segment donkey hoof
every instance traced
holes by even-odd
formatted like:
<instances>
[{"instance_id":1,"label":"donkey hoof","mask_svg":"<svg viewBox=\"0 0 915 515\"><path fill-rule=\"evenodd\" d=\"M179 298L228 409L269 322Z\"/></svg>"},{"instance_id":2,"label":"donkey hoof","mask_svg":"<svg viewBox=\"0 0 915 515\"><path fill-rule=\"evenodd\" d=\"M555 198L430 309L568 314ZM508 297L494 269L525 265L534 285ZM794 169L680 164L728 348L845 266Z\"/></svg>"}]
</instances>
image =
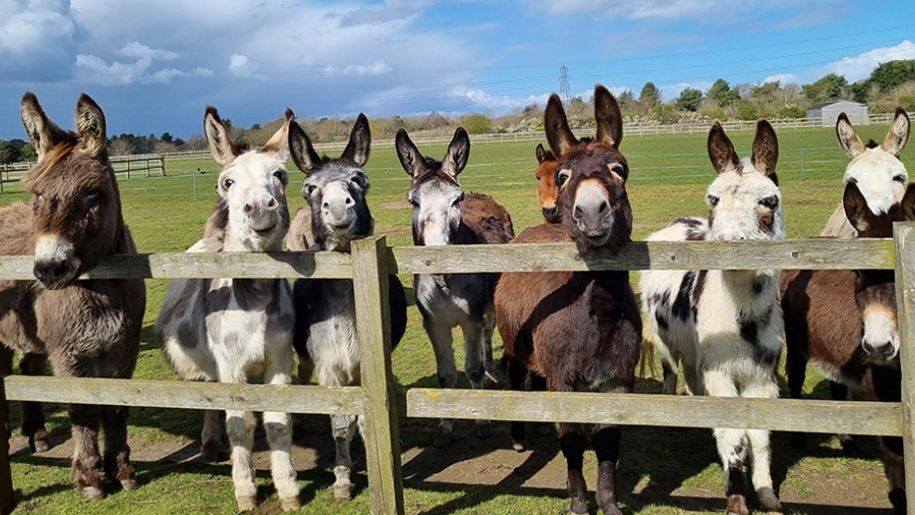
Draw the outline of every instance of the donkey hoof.
<instances>
[{"instance_id":1,"label":"donkey hoof","mask_svg":"<svg viewBox=\"0 0 915 515\"><path fill-rule=\"evenodd\" d=\"M100 500L104 498L104 493L101 488L94 486L87 486L80 489L81 494L85 500L90 501L96 501Z\"/></svg>"},{"instance_id":2,"label":"donkey hoof","mask_svg":"<svg viewBox=\"0 0 915 515\"><path fill-rule=\"evenodd\" d=\"M131 477L131 478L120 480L121 487L125 491L131 491L137 489L137 482L135 478Z\"/></svg>"},{"instance_id":3,"label":"donkey hoof","mask_svg":"<svg viewBox=\"0 0 915 515\"><path fill-rule=\"evenodd\" d=\"M29 437L29 445L31 453L40 453L47 452L50 448L47 433L43 437L35 436Z\"/></svg>"},{"instance_id":4,"label":"donkey hoof","mask_svg":"<svg viewBox=\"0 0 915 515\"><path fill-rule=\"evenodd\" d=\"M475 425L475 433L477 438L482 439L487 439L493 436L494 432L491 423L484 423Z\"/></svg>"},{"instance_id":5,"label":"donkey hoof","mask_svg":"<svg viewBox=\"0 0 915 515\"><path fill-rule=\"evenodd\" d=\"M728 497L727 502L727 515L748 515L750 514L744 495L734 494Z\"/></svg>"},{"instance_id":6,"label":"donkey hoof","mask_svg":"<svg viewBox=\"0 0 915 515\"><path fill-rule=\"evenodd\" d=\"M335 484L333 488L334 496L334 501L347 501L351 500L351 495L352 485L348 483L346 484Z\"/></svg>"},{"instance_id":7,"label":"donkey hoof","mask_svg":"<svg viewBox=\"0 0 915 515\"><path fill-rule=\"evenodd\" d=\"M433 440L433 446L436 448L443 448L448 447L451 443L451 434L438 434Z\"/></svg>"},{"instance_id":8,"label":"donkey hoof","mask_svg":"<svg viewBox=\"0 0 915 515\"><path fill-rule=\"evenodd\" d=\"M254 510L257 506L257 501L256 496L252 495L243 495L236 498L238 511L244 512Z\"/></svg>"},{"instance_id":9,"label":"donkey hoof","mask_svg":"<svg viewBox=\"0 0 915 515\"><path fill-rule=\"evenodd\" d=\"M290 511L298 509L302 506L297 495L293 497L285 498L281 499L281 507L283 511Z\"/></svg>"},{"instance_id":10,"label":"donkey hoof","mask_svg":"<svg viewBox=\"0 0 915 515\"><path fill-rule=\"evenodd\" d=\"M773 490L774 489L766 487L768 488L763 488L757 491L757 496L759 500L760 504L764 511L771 512L782 512L782 507L780 502Z\"/></svg>"},{"instance_id":11,"label":"donkey hoof","mask_svg":"<svg viewBox=\"0 0 915 515\"><path fill-rule=\"evenodd\" d=\"M571 501L570 512L577 515L586 514L590 514L590 509L587 500L583 498L573 498Z\"/></svg>"},{"instance_id":12,"label":"donkey hoof","mask_svg":"<svg viewBox=\"0 0 915 515\"><path fill-rule=\"evenodd\" d=\"M513 438L512 444L512 448L516 451L520 453L520 452L524 452L526 449L524 444L523 441L515 440Z\"/></svg>"}]
</instances>

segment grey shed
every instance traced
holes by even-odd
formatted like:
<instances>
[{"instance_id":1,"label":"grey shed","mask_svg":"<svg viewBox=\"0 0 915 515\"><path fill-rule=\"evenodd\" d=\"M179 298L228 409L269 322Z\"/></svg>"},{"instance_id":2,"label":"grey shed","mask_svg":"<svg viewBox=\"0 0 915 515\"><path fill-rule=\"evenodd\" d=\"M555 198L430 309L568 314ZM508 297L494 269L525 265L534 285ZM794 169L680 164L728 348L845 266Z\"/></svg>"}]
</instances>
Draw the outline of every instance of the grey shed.
<instances>
[{"instance_id":1,"label":"grey shed","mask_svg":"<svg viewBox=\"0 0 915 515\"><path fill-rule=\"evenodd\" d=\"M813 120L820 120L821 126L834 126L840 113L845 112L852 124L859 125L869 123L868 108L866 104L844 100L834 100L820 103L810 106L807 110L807 118Z\"/></svg>"}]
</instances>

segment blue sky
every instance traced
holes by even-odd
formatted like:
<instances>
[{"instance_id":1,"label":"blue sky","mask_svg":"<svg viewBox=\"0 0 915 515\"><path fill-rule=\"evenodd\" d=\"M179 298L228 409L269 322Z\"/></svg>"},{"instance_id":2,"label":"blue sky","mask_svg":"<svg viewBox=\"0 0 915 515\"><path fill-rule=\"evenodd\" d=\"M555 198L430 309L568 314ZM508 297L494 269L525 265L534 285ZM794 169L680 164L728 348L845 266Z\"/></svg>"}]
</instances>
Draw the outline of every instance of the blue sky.
<instances>
[{"instance_id":1,"label":"blue sky","mask_svg":"<svg viewBox=\"0 0 915 515\"><path fill-rule=\"evenodd\" d=\"M540 101L558 88L559 66L569 66L572 92L587 95L597 81L616 91L627 88L637 92L648 79L661 87L665 100L675 97L684 86L706 88L719 76L736 83L756 83L774 78L803 84L833 70L855 80L865 77L877 63L895 58L915 58L915 1L857 2L846 0L670 0L524 0L439 2L418 0L304 2L295 0L178 0L155 1L109 0L0 0L0 138L24 137L17 107L23 91L32 90L59 125L72 127L74 102L81 91L91 94L106 111L109 133L172 133L181 137L201 133L204 105L211 104L236 123L244 126L280 117L287 104L300 116L417 114L434 110L447 113L482 112L497 114Z\"/></svg>"}]
</instances>

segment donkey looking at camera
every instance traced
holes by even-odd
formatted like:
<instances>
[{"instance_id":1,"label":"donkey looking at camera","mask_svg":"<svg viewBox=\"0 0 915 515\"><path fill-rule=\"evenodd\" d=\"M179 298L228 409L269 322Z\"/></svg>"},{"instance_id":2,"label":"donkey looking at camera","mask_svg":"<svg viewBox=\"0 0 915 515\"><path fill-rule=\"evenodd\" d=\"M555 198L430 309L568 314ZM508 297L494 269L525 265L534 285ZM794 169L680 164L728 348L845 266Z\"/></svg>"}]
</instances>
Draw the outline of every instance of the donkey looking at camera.
<instances>
[{"instance_id":1,"label":"donkey looking at camera","mask_svg":"<svg viewBox=\"0 0 915 515\"><path fill-rule=\"evenodd\" d=\"M156 325L167 358L175 371L187 379L239 384L247 382L248 376L263 373L264 384L290 385L293 365L292 341L295 316L290 288L285 279L222 279L171 280ZM213 107L207 107L203 125L210 151L216 161L224 167L218 178L217 189L219 200L207 224L206 237L191 247L187 252L262 252L279 251L289 226L289 216L285 193L288 177L285 165L288 156L287 133L294 114L287 108L284 125L258 150L246 150L235 143L228 128ZM225 423L231 448L233 482L238 509L242 511L254 509L257 503L253 463L251 457L256 419L251 411L227 410ZM288 413L265 412L263 416L266 435L271 451L272 477L284 510L299 508L299 489L290 452L292 429ZM218 411L209 411L204 421L202 454L207 457L217 454L222 434Z\"/></svg>"},{"instance_id":2,"label":"donkey looking at camera","mask_svg":"<svg viewBox=\"0 0 915 515\"><path fill-rule=\"evenodd\" d=\"M644 309L664 359L665 372L672 373L675 388L677 363L681 358L689 390L696 396L777 398L778 392L775 370L782 347L783 318L778 299L778 272L771 270L722 270L670 271L652 270L643 272L640 282ZM741 160L720 124L713 125L708 137L708 152L717 176L708 189L706 198L710 209L708 221L697 218L685 218L650 236L649 241L715 240L722 241L783 239L784 235L782 204L775 168L778 157L778 142L772 126L763 119L758 123L750 159ZM715 429L714 433L727 478L727 513L746 514L748 451L752 451L752 483L764 510L780 510L780 503L773 490L770 469L770 435L768 430ZM665 377L666 391L671 387Z\"/></svg>"},{"instance_id":3,"label":"donkey looking at camera","mask_svg":"<svg viewBox=\"0 0 915 515\"><path fill-rule=\"evenodd\" d=\"M290 152L296 165L306 176L302 192L310 207L311 233L314 243L309 250L349 252L352 241L372 235L373 221L366 198L369 187L368 177L363 168L369 156L370 144L369 123L365 116L360 114L352 130L348 144L339 159L318 156L306 134L296 122L290 125L288 139ZM300 358L299 381L305 384L316 369L318 383L323 386L351 386L360 384L360 359L356 329L354 290L352 280L317 279L295 281L293 292L297 316L293 344ZM357 427L362 434L364 418L350 415L333 415L330 420L336 447L334 498L340 500L350 500L352 490L350 444ZM405 291L396 275L390 275L389 282L392 351L405 333L407 315ZM306 241L301 235L295 235L295 241Z\"/></svg>"}]
</instances>

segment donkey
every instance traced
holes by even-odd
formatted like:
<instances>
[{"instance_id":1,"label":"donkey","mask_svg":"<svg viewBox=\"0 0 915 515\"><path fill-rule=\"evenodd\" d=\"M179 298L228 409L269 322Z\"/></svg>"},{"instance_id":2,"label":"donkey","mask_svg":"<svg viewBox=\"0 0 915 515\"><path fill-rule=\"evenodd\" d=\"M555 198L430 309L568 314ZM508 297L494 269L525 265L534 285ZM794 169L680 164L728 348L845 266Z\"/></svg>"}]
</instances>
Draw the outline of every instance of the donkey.
<instances>
[{"instance_id":1,"label":"donkey","mask_svg":"<svg viewBox=\"0 0 915 515\"><path fill-rule=\"evenodd\" d=\"M306 134L296 122L290 125L288 144L294 163L307 176L301 192L310 205L313 242L311 250L349 252L352 241L373 234L373 222L366 198L369 187L368 178L363 168L369 156L370 132L367 118L360 114L352 130L348 145L339 159L319 157ZM354 292L352 280L297 280L292 291L297 314L293 344L300 358L299 381L306 382L315 368L318 372L318 383L323 386L345 386L358 385L360 381L360 361L356 329ZM336 447L334 497L338 500L349 500L352 492L350 443L358 426L362 434L364 418L347 415L333 415L330 420ZM392 351L405 333L407 319L405 290L396 275L390 275L389 282Z\"/></svg>"},{"instance_id":2,"label":"donkey","mask_svg":"<svg viewBox=\"0 0 915 515\"><path fill-rule=\"evenodd\" d=\"M801 398L807 363L811 359L831 380L833 398L845 398L849 387L863 390L871 401L899 402L901 397L901 379L898 356L900 345L896 317L894 273L890 270L832 270L826 271L793 270L783 272L780 283L785 321L787 352L786 372L792 398ZM864 195L855 182L846 185L843 204L849 222L860 237L891 237L893 221L915 221L915 184L909 185L900 203L893 205L879 215L872 212ZM897 513L906 513L903 455L901 438L880 437L880 448L890 486L889 498ZM842 434L843 447L847 449L854 441Z\"/></svg>"},{"instance_id":3,"label":"donkey","mask_svg":"<svg viewBox=\"0 0 915 515\"><path fill-rule=\"evenodd\" d=\"M535 177L538 182L538 199L545 221L551 223L558 223L560 215L556 202L565 177L560 178L558 174L559 160L552 151L544 149L543 144L538 144L535 150L538 166L535 173Z\"/></svg>"},{"instance_id":4,"label":"donkey","mask_svg":"<svg viewBox=\"0 0 915 515\"><path fill-rule=\"evenodd\" d=\"M156 326L166 357L175 371L187 379L239 384L247 382L248 375L262 372L264 383L279 385L290 384L293 365L292 341L295 317L291 291L286 279L223 279L171 280ZM206 237L189 248L187 252L258 252L279 251L289 226L289 216L285 193L289 178L285 166L288 155L287 133L294 114L287 108L284 125L258 150L248 150L233 141L229 129L213 107L206 107L204 128L211 155L224 167L218 178L217 192L219 200L207 224ZM257 504L251 455L256 419L251 411L226 410L226 428L232 449L232 473L238 510L253 510ZM277 412L264 412L264 425L271 452L272 476L284 510L299 508L299 490L290 450L292 433L289 414ZM218 412L210 411L205 417L202 439L202 455L209 457L216 454L222 433Z\"/></svg>"},{"instance_id":5,"label":"donkey","mask_svg":"<svg viewBox=\"0 0 915 515\"><path fill-rule=\"evenodd\" d=\"M910 121L905 111L901 108L897 108L893 121L883 142L879 144L872 140L865 145L855 132L853 127L845 113L841 113L837 121L836 128L837 137L840 145L850 160L844 175L844 183L856 183L874 214L882 214L902 199L908 179L908 173L899 156L907 142L910 130ZM854 238L857 234L846 218L844 208L840 205L830 218L820 236Z\"/></svg>"},{"instance_id":6,"label":"donkey","mask_svg":"<svg viewBox=\"0 0 915 515\"><path fill-rule=\"evenodd\" d=\"M496 318L504 344L504 354L512 388L520 390L529 372L544 378L550 391L632 392L634 385L642 331L638 305L626 271L504 273L499 281L495 295ZM526 230L512 241L520 243L574 242L582 256L602 251L616 252L631 240L632 213L625 186L630 167L618 148L622 138L622 116L617 101L605 87L598 85L594 93L598 137L592 142L579 142L571 132L559 96L550 96L545 113L546 135L553 152L560 156L559 176L565 181L558 198L561 224L546 223ZM615 479L621 434L618 426L598 425L590 429L598 461L597 503L606 514L620 514L616 499ZM582 471L583 455L587 442L586 429L583 425L562 423L559 430L560 446L568 465L568 484L572 513L588 513L587 488Z\"/></svg>"},{"instance_id":7,"label":"donkey","mask_svg":"<svg viewBox=\"0 0 915 515\"><path fill-rule=\"evenodd\" d=\"M143 280L76 280L109 255L135 253L136 248L122 215L119 190L106 148L106 120L101 108L87 95L80 95L76 107L76 133L60 129L44 112L34 94L26 93L21 100L21 117L31 143L38 153L38 163L27 172L23 187L34 197L31 203L16 202L0 210L0 255L34 255L34 281L0 281L0 342L25 354L25 360L42 364L49 356L55 376L131 378L137 360L146 298ZM69 413L74 449L72 468L75 486L87 500L102 499L104 477L118 481L125 491L135 488L136 482L127 441L127 407L70 404ZM24 405L23 431L36 451L48 446L40 403ZM98 439L100 424L105 432L104 458L99 453Z\"/></svg>"},{"instance_id":8,"label":"donkey","mask_svg":"<svg viewBox=\"0 0 915 515\"><path fill-rule=\"evenodd\" d=\"M702 270L698 271L645 271L640 280L643 303L667 367L676 370L676 358L681 358L689 390L697 396L777 398L778 390L775 372L782 346L783 321L777 290L778 272L771 270ZM708 189L706 198L710 209L708 221L696 218L681 219L647 238L652 241L711 240L724 241L747 240L775 240L785 237L781 199L775 167L779 156L776 133L766 120L758 123L750 159L741 160L720 124L716 122L709 133L708 152L717 176ZM752 451L752 482L762 507L767 510L780 510L780 503L773 489L770 468L770 435L768 430L715 429L714 433L727 478L727 513L747 514L747 451Z\"/></svg>"},{"instance_id":9,"label":"donkey","mask_svg":"<svg viewBox=\"0 0 915 515\"><path fill-rule=\"evenodd\" d=\"M509 212L487 195L464 192L457 178L468 162L470 146L469 138L464 128L457 128L444 159L439 161L423 156L402 128L396 135L396 151L403 167L413 180L407 197L413 208L412 230L414 245L429 246L456 244L505 244L515 236ZM424 327L432 343L437 365L438 382L444 388L455 388L457 375L452 346L452 328L459 325L463 331L465 354L465 373L474 389L482 389L492 370L493 296L498 274L452 274L448 275L414 275L414 288L417 306L422 315ZM451 420L440 420L440 435L433 442L440 447L450 444L452 429ZM487 421L477 421L477 436L483 439L491 435L491 428Z\"/></svg>"}]
</instances>

